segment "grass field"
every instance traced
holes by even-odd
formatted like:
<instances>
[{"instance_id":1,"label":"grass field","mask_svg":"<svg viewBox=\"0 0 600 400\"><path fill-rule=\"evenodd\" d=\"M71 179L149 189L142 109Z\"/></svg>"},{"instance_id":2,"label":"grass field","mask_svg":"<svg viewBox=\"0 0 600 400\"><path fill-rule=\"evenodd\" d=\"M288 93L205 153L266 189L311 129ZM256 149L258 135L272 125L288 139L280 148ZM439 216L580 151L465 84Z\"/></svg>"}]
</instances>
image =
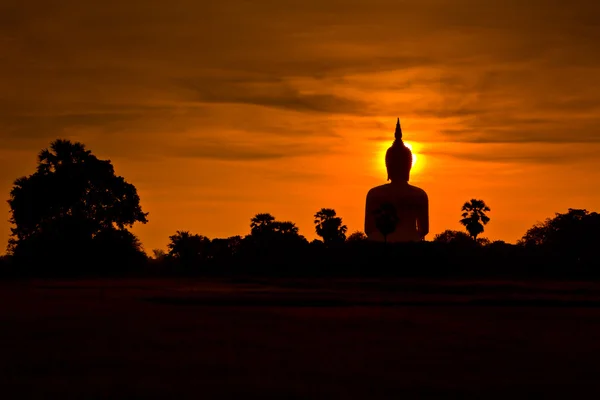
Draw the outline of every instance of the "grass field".
<instances>
[{"instance_id":1,"label":"grass field","mask_svg":"<svg viewBox=\"0 0 600 400\"><path fill-rule=\"evenodd\" d=\"M354 399L397 398L567 398L596 397L600 392L600 285L593 283L561 283L392 281L310 280L242 281L156 280L39 281L0 283L0 395L2 399L53 398L216 398Z\"/></svg>"}]
</instances>

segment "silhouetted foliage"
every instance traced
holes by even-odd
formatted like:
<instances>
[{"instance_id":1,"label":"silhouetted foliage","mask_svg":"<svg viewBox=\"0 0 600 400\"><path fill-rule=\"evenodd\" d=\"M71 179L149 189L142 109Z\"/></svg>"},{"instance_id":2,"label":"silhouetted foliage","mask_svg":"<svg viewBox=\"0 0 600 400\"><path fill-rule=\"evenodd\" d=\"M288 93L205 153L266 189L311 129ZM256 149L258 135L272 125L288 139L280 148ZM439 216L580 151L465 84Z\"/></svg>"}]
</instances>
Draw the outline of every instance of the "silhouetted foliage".
<instances>
[{"instance_id":1,"label":"silhouetted foliage","mask_svg":"<svg viewBox=\"0 0 600 400\"><path fill-rule=\"evenodd\" d=\"M536 249L551 257L561 259L565 262L583 265L596 265L600 263L600 254L597 249L600 242L600 214L582 209L573 209L569 208L567 214L556 213L554 218L548 218L542 223L537 224L528 230L518 243L520 245L530 249Z\"/></svg>"},{"instance_id":2,"label":"silhouetted foliage","mask_svg":"<svg viewBox=\"0 0 600 400\"><path fill-rule=\"evenodd\" d=\"M297 226L293 222L287 221L276 221L272 223L273 229L273 233L280 235L295 236L299 235L299 230Z\"/></svg>"},{"instance_id":3,"label":"silhouetted foliage","mask_svg":"<svg viewBox=\"0 0 600 400\"><path fill-rule=\"evenodd\" d=\"M314 221L316 234L321 237L326 245L337 244L344 242L346 239L347 226L343 225L342 218L337 216L334 209L323 208L314 215L315 220Z\"/></svg>"},{"instance_id":4,"label":"silhouetted foliage","mask_svg":"<svg viewBox=\"0 0 600 400\"><path fill-rule=\"evenodd\" d=\"M305 249L309 245L305 237L299 234L299 229L293 222L287 221L277 221L275 217L268 213L262 213L254 216L250 222L251 234L242 239L235 240L235 253L232 258L241 262L239 263L248 264L243 266L243 271L237 272L245 272L250 267L254 268L258 271L268 270L270 268L288 268L290 260L300 260L306 253ZM242 268L241 264L238 268Z\"/></svg>"},{"instance_id":5,"label":"silhouetted foliage","mask_svg":"<svg viewBox=\"0 0 600 400\"><path fill-rule=\"evenodd\" d=\"M287 221L277 221L274 216L268 213L256 214L251 220L251 232L250 236L256 241L261 241L263 242L271 240L279 241L287 239L296 239L300 237L298 227L293 222Z\"/></svg>"},{"instance_id":6,"label":"silhouetted foliage","mask_svg":"<svg viewBox=\"0 0 600 400\"><path fill-rule=\"evenodd\" d=\"M170 241L167 246L169 250L168 256L173 258L182 264L187 266L200 264L204 262L208 259L210 254L211 240L207 237L196 234L192 234L188 231L177 231L176 234L169 237Z\"/></svg>"},{"instance_id":7,"label":"silhouetted foliage","mask_svg":"<svg viewBox=\"0 0 600 400\"><path fill-rule=\"evenodd\" d=\"M164 250L160 249L153 249L152 252L154 261L155 260L160 261L164 260L167 256L167 254Z\"/></svg>"},{"instance_id":8,"label":"silhouetted foliage","mask_svg":"<svg viewBox=\"0 0 600 400\"><path fill-rule=\"evenodd\" d=\"M379 208L375 210L375 225L378 230L384 238L384 242L388 243L387 242L387 236L394 232L399 222L399 218L395 208L392 204L388 203L383 203Z\"/></svg>"},{"instance_id":9,"label":"silhouetted foliage","mask_svg":"<svg viewBox=\"0 0 600 400\"><path fill-rule=\"evenodd\" d=\"M451 243L465 244L472 245L473 241L471 237L466 233L461 231L451 230L446 230L434 236L433 242L450 244Z\"/></svg>"},{"instance_id":10,"label":"silhouetted foliage","mask_svg":"<svg viewBox=\"0 0 600 400\"><path fill-rule=\"evenodd\" d=\"M355 231L347 237L346 241L349 242L359 242L367 240L367 236L364 232L360 231L356 230L358 231Z\"/></svg>"},{"instance_id":11,"label":"silhouetted foliage","mask_svg":"<svg viewBox=\"0 0 600 400\"><path fill-rule=\"evenodd\" d=\"M481 237L476 239L476 243L481 246L488 246L492 243L488 238L484 237Z\"/></svg>"},{"instance_id":12,"label":"silhouetted foliage","mask_svg":"<svg viewBox=\"0 0 600 400\"><path fill-rule=\"evenodd\" d=\"M19 263L33 267L47 268L43 263L59 263L65 267L76 268L82 272L92 264L110 259L128 261L141 258L143 253L138 239L126 230L136 222L147 223L147 214L142 211L136 188L122 177L116 175L110 160L100 160L80 143L66 140L57 140L39 153L37 170L32 175L15 180L8 202L11 210L10 222L14 225L8 249Z\"/></svg>"},{"instance_id":13,"label":"silhouetted foliage","mask_svg":"<svg viewBox=\"0 0 600 400\"><path fill-rule=\"evenodd\" d=\"M254 216L251 220L251 234L255 236L260 235L265 233L269 234L269 233L273 232L274 228L275 217L268 213L259 213Z\"/></svg>"},{"instance_id":14,"label":"silhouetted foliage","mask_svg":"<svg viewBox=\"0 0 600 400\"><path fill-rule=\"evenodd\" d=\"M212 240L210 250L210 259L216 263L221 264L229 261L233 259L239 253L243 240L241 236L234 236L224 239L220 238L216 238Z\"/></svg>"},{"instance_id":15,"label":"silhouetted foliage","mask_svg":"<svg viewBox=\"0 0 600 400\"><path fill-rule=\"evenodd\" d=\"M96 262L99 262L107 268L116 261L126 264L139 265L148 260L141 243L137 236L123 228L108 227L99 231L94 237L94 244L98 251L96 255Z\"/></svg>"},{"instance_id":16,"label":"silhouetted foliage","mask_svg":"<svg viewBox=\"0 0 600 400\"><path fill-rule=\"evenodd\" d=\"M472 199L468 202L465 202L461 209L462 213L462 218L459 222L464 226L473 239L477 239L477 236L484 231L484 227L491 219L484 213L491 211L490 209L483 200Z\"/></svg>"}]
</instances>

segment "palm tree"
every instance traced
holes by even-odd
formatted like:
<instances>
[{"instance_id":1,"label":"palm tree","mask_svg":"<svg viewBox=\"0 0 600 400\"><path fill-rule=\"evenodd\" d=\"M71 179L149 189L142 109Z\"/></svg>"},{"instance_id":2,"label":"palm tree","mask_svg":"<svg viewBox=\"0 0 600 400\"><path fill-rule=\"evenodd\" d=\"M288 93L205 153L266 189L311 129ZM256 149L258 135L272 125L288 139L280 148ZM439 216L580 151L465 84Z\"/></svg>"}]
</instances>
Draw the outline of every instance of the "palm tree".
<instances>
[{"instance_id":1,"label":"palm tree","mask_svg":"<svg viewBox=\"0 0 600 400\"><path fill-rule=\"evenodd\" d=\"M295 223L288 221L276 221L274 222L273 223L274 227L274 231L280 234L285 235L293 235L297 236L299 233L299 229L295 224Z\"/></svg>"},{"instance_id":2,"label":"palm tree","mask_svg":"<svg viewBox=\"0 0 600 400\"><path fill-rule=\"evenodd\" d=\"M78 164L88 162L99 161L92 155L90 151L86 149L84 144L63 139L57 139L51 143L49 148L43 149L38 155L38 171L42 173L55 172L61 165Z\"/></svg>"},{"instance_id":3,"label":"palm tree","mask_svg":"<svg viewBox=\"0 0 600 400\"><path fill-rule=\"evenodd\" d=\"M255 235L268 232L268 231L272 231L274 227L275 217L268 213L259 213L254 216L251 220L251 234Z\"/></svg>"},{"instance_id":4,"label":"palm tree","mask_svg":"<svg viewBox=\"0 0 600 400\"><path fill-rule=\"evenodd\" d=\"M315 212L314 218L315 230L318 236L322 237L325 244L338 243L343 243L346 239L347 226L343 224L342 218L337 216L335 209L323 208L316 213Z\"/></svg>"},{"instance_id":5,"label":"palm tree","mask_svg":"<svg viewBox=\"0 0 600 400\"><path fill-rule=\"evenodd\" d=\"M472 199L468 202L465 202L461 209L462 213L462 218L459 222L464 226L471 237L476 240L478 235L484 231L484 226L491 220L485 213L491 211L490 209L483 200Z\"/></svg>"}]
</instances>

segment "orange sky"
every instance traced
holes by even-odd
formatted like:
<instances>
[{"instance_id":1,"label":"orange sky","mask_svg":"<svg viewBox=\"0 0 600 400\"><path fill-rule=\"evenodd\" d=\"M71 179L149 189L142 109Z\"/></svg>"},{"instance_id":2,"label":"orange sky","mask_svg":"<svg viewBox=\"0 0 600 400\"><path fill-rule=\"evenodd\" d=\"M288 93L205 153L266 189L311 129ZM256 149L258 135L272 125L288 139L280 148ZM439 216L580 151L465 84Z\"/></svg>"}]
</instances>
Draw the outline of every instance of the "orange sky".
<instances>
[{"instance_id":1,"label":"orange sky","mask_svg":"<svg viewBox=\"0 0 600 400\"><path fill-rule=\"evenodd\" d=\"M600 91L600 25L597 20L600 7L595 1L509 0L413 0L285 0L226 0L205 3L191 0L96 1L86 0L28 0L0 6L0 191L7 198L13 179L34 172L36 153L57 137L83 141L98 157L112 159L117 172L137 187L150 223L135 228L146 249L165 248L169 236L177 230L188 230L214 238L249 233L249 219L258 212L270 212L281 220L293 220L308 239L315 238L312 215L322 207L336 208L351 232L363 228L364 199L369 188L386 182L382 154L391 143L396 117L401 117L405 137L419 157L412 182L426 190L430 198L431 232L428 239L445 229L459 229L461 203L474 197L484 199L492 209L484 236L514 242L534 223L570 207L597 210L600 203ZM0 224L0 243L8 239L9 223Z\"/></svg>"}]
</instances>

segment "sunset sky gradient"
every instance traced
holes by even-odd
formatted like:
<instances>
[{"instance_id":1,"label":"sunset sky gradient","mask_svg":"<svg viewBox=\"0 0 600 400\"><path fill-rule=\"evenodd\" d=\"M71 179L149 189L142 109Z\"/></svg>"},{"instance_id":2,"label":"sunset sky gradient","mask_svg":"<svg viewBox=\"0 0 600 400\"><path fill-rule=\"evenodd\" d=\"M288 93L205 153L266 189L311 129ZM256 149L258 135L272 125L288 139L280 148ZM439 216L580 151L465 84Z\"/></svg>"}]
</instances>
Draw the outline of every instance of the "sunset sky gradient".
<instances>
[{"instance_id":1,"label":"sunset sky gradient","mask_svg":"<svg viewBox=\"0 0 600 400\"><path fill-rule=\"evenodd\" d=\"M135 228L147 251L166 247L168 236L181 229L215 238L249 233L250 218L256 213L271 212L277 219L294 221L308 239L314 238L313 214L322 207L335 208L351 231L363 229L365 195L369 189L386 181L383 154L392 141L397 116L401 118L405 141L411 143L418 159L412 182L429 193L431 232L427 239L446 229L458 229L462 203L472 198L483 198L491 209L491 220L483 236L515 243L533 224L570 207L597 211L600 204L600 3L595 1L519 0L360 0L225 0L206 2L191 0L34 0L0 2L0 191L7 200L13 179L34 172L37 153L57 137L81 141L98 157L111 159L118 173L137 186L149 223ZM6 243L10 231L8 221L0 224L0 243ZM9 220L8 204L1 208Z\"/></svg>"}]
</instances>

